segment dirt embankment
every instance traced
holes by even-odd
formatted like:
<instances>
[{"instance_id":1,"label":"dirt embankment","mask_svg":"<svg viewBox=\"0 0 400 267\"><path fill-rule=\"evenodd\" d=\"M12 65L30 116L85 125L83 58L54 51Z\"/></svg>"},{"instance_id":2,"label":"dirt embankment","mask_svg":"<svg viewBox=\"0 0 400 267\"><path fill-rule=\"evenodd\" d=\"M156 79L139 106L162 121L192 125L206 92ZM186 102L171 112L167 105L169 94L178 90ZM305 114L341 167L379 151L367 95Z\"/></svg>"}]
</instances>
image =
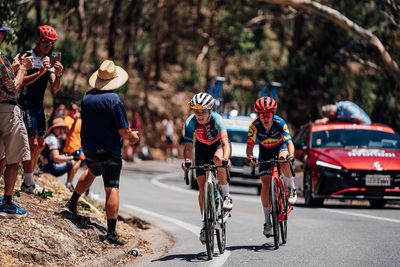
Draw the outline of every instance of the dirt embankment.
<instances>
[{"instance_id":1,"label":"dirt embankment","mask_svg":"<svg viewBox=\"0 0 400 267\"><path fill-rule=\"evenodd\" d=\"M82 197L78 207L80 216L74 216L63 207L71 194L65 187L52 176L44 174L35 178L38 183L53 192L53 196L48 198L26 194L17 191L14 201L29 212L27 217L20 219L0 219L0 266L81 266L118 266L137 259L128 252L135 247L139 247L142 253L151 253L149 242L143 239L141 233L152 226L137 218L129 218L126 222L118 221L117 230L123 240L127 242L126 246L121 247L102 242L99 237L106 233L106 217L102 207L94 203L88 202ZM15 189L19 188L18 181Z\"/></svg>"}]
</instances>

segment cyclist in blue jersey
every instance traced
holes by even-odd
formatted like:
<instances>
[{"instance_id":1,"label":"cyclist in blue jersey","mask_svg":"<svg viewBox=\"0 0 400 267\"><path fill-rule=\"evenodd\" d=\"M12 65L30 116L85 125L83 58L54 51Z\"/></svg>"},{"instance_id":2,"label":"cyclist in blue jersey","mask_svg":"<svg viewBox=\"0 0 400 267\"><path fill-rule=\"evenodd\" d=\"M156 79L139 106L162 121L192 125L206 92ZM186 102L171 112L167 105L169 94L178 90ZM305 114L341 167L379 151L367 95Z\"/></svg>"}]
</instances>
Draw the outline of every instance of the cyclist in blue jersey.
<instances>
[{"instance_id":1,"label":"cyclist in blue jersey","mask_svg":"<svg viewBox=\"0 0 400 267\"><path fill-rule=\"evenodd\" d=\"M24 80L25 85L21 92L18 102L24 112L24 120L29 138L29 142L31 154L31 160L23 162L24 172L24 180L21 186L21 190L27 193L42 194L44 189L35 184L33 177L33 172L35 168L41 152L45 146L44 138L46 131L46 122L43 103L45 91L50 82L52 95L60 89L60 83L63 71L63 67L60 61L56 60L51 66L49 55L53 48L58 38L56 30L52 27L48 25L43 25L38 27L38 36L36 40L37 45L34 49L26 52L31 53L33 60L33 68L29 70Z\"/></svg>"},{"instance_id":2,"label":"cyclist in blue jersey","mask_svg":"<svg viewBox=\"0 0 400 267\"><path fill-rule=\"evenodd\" d=\"M253 149L257 139L259 140L259 161L267 161L277 157L282 160L293 160L295 149L286 122L280 117L275 114L277 107L276 101L270 97L261 97L256 102L254 106L258 116L249 126L246 152L251 164L258 165L253 155ZM271 182L273 167L262 163L259 167L259 171L261 182L261 198L265 219L263 234L267 237L272 236L272 228L268 209L269 197L269 193ZM294 176L292 178L289 163L281 164L285 184L289 189L289 202L292 204L296 203L297 197L294 180Z\"/></svg>"},{"instance_id":3,"label":"cyclist in blue jersey","mask_svg":"<svg viewBox=\"0 0 400 267\"><path fill-rule=\"evenodd\" d=\"M210 95L206 93L200 93L193 96L189 104L190 108L195 112L186 120L185 127L185 136L184 157L185 161L182 163L182 167L186 172L185 162L192 162L192 152L194 146L195 149L195 165L198 166L205 164L225 165L229 166L230 146L227 131L222 118L218 113L211 111L216 100ZM227 210L232 210L232 200L229 193L229 185L227 181L227 174L225 168L217 168L217 175L222 191L224 199L223 204L223 208ZM199 193L198 198L201 215L203 211L203 204L204 186L206 181L205 172L202 170L196 170L197 182L199 186ZM200 241L204 243L205 239L204 222L203 227L200 233ZM193 145L194 138L196 143Z\"/></svg>"}]
</instances>

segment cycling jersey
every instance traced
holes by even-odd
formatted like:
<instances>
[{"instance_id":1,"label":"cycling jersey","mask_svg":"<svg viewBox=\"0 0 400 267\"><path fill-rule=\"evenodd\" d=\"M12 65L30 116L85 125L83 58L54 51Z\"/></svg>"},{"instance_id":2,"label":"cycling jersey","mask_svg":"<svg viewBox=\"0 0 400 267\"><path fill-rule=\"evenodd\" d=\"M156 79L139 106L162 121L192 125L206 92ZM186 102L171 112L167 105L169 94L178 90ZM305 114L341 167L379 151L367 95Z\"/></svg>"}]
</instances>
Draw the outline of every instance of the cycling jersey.
<instances>
[{"instance_id":1,"label":"cycling jersey","mask_svg":"<svg viewBox=\"0 0 400 267\"><path fill-rule=\"evenodd\" d=\"M20 96L18 101L24 110L27 109L39 109L43 108L43 104L44 96L51 73L55 73L54 67L49 69L46 73L41 76L31 84L23 87L21 91ZM33 67L27 71L27 77L39 71L44 61L50 60L48 56L41 57L36 54L34 50L26 51L32 53L33 63Z\"/></svg>"},{"instance_id":2,"label":"cycling jersey","mask_svg":"<svg viewBox=\"0 0 400 267\"><path fill-rule=\"evenodd\" d=\"M270 149L275 148L282 144L283 142L287 143L287 142L291 141L291 136L288 129L286 122L280 117L274 114L273 122L271 128L267 131L262 123L259 118L255 119L250 125L248 130L248 134L247 145L251 147L254 147L257 137L260 145L260 155L263 149Z\"/></svg>"},{"instance_id":3,"label":"cycling jersey","mask_svg":"<svg viewBox=\"0 0 400 267\"><path fill-rule=\"evenodd\" d=\"M193 143L193 137L196 136L196 141L209 145L213 144L218 141L222 139L228 138L227 131L223 119L219 114L215 112L211 112L210 117L209 123L203 124L198 123L196 118L193 113L186 121L185 126L185 143Z\"/></svg>"}]
</instances>

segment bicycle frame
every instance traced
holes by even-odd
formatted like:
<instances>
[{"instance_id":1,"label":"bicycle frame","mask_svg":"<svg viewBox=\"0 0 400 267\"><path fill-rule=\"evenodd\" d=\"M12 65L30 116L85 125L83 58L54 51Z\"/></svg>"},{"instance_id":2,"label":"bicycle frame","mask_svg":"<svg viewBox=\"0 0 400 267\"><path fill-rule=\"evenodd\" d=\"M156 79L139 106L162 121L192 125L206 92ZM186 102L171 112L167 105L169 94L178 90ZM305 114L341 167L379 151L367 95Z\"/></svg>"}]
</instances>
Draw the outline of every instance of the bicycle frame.
<instances>
[{"instance_id":1,"label":"bicycle frame","mask_svg":"<svg viewBox=\"0 0 400 267\"><path fill-rule=\"evenodd\" d=\"M200 166L193 166L189 169L203 169L206 173L206 181L204 187L203 210L203 216L205 225L206 237L206 243L208 259L210 260L213 258L214 246L214 235L218 236L217 237L217 241L218 247L220 254L224 253L226 242L226 221L230 214L225 212L222 208L223 202L222 193L217 179L214 174L214 171L219 167L227 168L227 166L217 166L209 164L205 164Z\"/></svg>"}]
</instances>

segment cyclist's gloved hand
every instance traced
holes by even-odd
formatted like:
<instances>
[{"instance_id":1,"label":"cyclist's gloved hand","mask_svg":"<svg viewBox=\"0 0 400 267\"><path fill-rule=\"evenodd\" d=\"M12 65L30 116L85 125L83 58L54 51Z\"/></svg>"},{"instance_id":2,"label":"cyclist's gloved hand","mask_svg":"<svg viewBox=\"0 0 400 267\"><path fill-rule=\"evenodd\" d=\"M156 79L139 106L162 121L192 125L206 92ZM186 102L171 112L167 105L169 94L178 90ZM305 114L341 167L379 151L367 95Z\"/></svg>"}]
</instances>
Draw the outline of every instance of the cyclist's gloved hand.
<instances>
[{"instance_id":1,"label":"cyclist's gloved hand","mask_svg":"<svg viewBox=\"0 0 400 267\"><path fill-rule=\"evenodd\" d=\"M253 168L254 167L258 166L258 161L256 157L252 156L250 156L249 159L249 166Z\"/></svg>"},{"instance_id":2,"label":"cyclist's gloved hand","mask_svg":"<svg viewBox=\"0 0 400 267\"><path fill-rule=\"evenodd\" d=\"M187 171L188 171L191 165L191 160L187 159L183 162L182 163L181 167L182 169L182 170L186 172Z\"/></svg>"},{"instance_id":3,"label":"cyclist's gloved hand","mask_svg":"<svg viewBox=\"0 0 400 267\"><path fill-rule=\"evenodd\" d=\"M289 161L290 161L294 160L294 155L293 155L289 153L286 157L286 160Z\"/></svg>"}]
</instances>

